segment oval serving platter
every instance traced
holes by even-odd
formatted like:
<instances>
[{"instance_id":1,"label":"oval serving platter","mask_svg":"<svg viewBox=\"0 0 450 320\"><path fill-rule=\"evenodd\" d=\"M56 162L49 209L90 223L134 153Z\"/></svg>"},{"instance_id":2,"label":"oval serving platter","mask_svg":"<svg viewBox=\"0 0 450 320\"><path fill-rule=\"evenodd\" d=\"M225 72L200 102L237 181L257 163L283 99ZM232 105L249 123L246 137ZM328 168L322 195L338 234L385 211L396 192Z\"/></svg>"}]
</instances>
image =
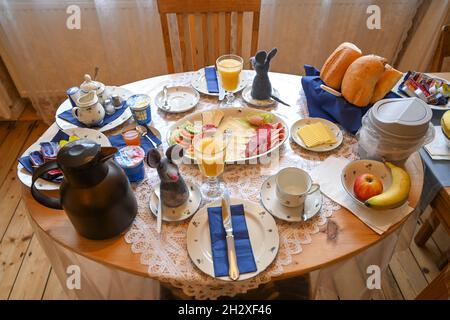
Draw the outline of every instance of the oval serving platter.
<instances>
[{"instance_id":1,"label":"oval serving platter","mask_svg":"<svg viewBox=\"0 0 450 320\"><path fill-rule=\"evenodd\" d=\"M223 130L229 128L228 125L236 132L236 127L239 126L239 121L247 119L248 115L269 114L273 117L271 123L281 123L284 130L284 138L268 150L260 154L249 156L232 154L231 152L227 151L230 156L226 158L225 163L229 164L254 160L264 156L268 156L272 152L280 147L289 137L289 128L284 119L283 119L275 113L247 107L238 108L234 107L230 108L223 108L217 109L224 113L224 117L219 126L219 129ZM188 115L181 119L171 126L167 132L167 136L166 138L169 145L171 145L175 143L172 138L175 131L181 129L186 122L194 123L202 120L202 113L209 110L205 110L202 112L198 112ZM194 161L193 155L185 151L185 157ZM235 139L244 139L240 136ZM235 153L239 153L238 149ZM239 146L235 147L239 149ZM241 130L242 128L237 129Z\"/></svg>"}]
</instances>

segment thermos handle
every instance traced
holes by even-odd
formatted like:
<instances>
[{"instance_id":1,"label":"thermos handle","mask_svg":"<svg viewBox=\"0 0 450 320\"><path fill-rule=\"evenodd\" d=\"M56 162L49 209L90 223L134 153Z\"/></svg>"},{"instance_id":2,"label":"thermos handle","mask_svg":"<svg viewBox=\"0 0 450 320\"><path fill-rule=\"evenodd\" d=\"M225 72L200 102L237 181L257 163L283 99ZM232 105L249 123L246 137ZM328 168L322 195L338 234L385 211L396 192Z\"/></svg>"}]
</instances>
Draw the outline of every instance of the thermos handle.
<instances>
[{"instance_id":1,"label":"thermos handle","mask_svg":"<svg viewBox=\"0 0 450 320\"><path fill-rule=\"evenodd\" d=\"M41 204L50 208L57 209L62 209L61 201L60 198L50 197L43 194L36 188L35 183L36 181L49 171L59 169L58 165L56 161L49 161L36 169L33 174L32 178L31 191L33 198Z\"/></svg>"},{"instance_id":2,"label":"thermos handle","mask_svg":"<svg viewBox=\"0 0 450 320\"><path fill-rule=\"evenodd\" d=\"M77 119L78 119L78 114L77 110L78 112L79 107L73 107L72 110L72 116Z\"/></svg>"}]
</instances>

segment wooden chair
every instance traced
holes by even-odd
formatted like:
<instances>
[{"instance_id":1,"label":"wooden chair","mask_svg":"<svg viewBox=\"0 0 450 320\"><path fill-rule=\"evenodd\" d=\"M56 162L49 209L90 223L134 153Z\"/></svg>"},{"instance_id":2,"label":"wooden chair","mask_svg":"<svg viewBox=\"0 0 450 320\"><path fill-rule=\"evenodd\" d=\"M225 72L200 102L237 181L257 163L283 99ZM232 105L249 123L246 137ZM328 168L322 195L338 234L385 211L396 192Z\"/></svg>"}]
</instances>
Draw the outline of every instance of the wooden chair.
<instances>
[{"instance_id":1,"label":"wooden chair","mask_svg":"<svg viewBox=\"0 0 450 320\"><path fill-rule=\"evenodd\" d=\"M441 33L438 45L432 61L431 68L430 72L441 72L442 70L443 62L445 57L450 57L450 25L446 25L442 27Z\"/></svg>"},{"instance_id":2,"label":"wooden chair","mask_svg":"<svg viewBox=\"0 0 450 320\"><path fill-rule=\"evenodd\" d=\"M242 49L244 12L251 12L253 15L252 21L251 44L250 54L253 55L257 48L259 27L260 7L260 0L157 0L163 35L167 66L169 73L174 73L174 62L170 39L168 15L175 14L178 28L178 35L182 66L183 71L196 70L203 66L208 65L215 64L215 59L225 53L234 53L242 56ZM232 48L232 13L237 16L235 52L231 52ZM219 22L221 13L224 15L224 34L225 42L223 45L223 51L220 50L220 24ZM196 18L200 14L201 22L201 45L199 36L197 33ZM209 36L212 40L212 45L213 59L209 58ZM186 41L189 41L190 55L190 62L188 59L188 53L186 47ZM185 39L185 33L187 29L189 40ZM212 27L208 29L208 17ZM203 59L201 60L200 53L202 53Z\"/></svg>"}]
</instances>

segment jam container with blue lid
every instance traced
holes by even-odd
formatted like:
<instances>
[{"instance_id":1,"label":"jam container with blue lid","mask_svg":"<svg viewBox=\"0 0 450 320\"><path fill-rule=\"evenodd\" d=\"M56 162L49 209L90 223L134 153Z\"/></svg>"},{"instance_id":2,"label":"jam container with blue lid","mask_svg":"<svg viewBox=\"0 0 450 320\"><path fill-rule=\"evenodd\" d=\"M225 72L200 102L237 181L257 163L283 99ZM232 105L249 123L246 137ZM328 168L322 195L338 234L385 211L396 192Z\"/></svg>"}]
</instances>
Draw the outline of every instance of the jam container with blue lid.
<instances>
[{"instance_id":1,"label":"jam container with blue lid","mask_svg":"<svg viewBox=\"0 0 450 320\"><path fill-rule=\"evenodd\" d=\"M118 165L123 169L127 176L130 182L139 182L143 180L145 176L144 163L145 151L139 146L126 146L118 151L115 156L115 160Z\"/></svg>"},{"instance_id":2,"label":"jam container with blue lid","mask_svg":"<svg viewBox=\"0 0 450 320\"><path fill-rule=\"evenodd\" d=\"M148 95L142 94L136 94L131 96L126 100L126 104L130 109L132 113L134 118L139 125L143 125L150 124L152 119L151 116L151 108L150 110L151 99Z\"/></svg>"}]
</instances>

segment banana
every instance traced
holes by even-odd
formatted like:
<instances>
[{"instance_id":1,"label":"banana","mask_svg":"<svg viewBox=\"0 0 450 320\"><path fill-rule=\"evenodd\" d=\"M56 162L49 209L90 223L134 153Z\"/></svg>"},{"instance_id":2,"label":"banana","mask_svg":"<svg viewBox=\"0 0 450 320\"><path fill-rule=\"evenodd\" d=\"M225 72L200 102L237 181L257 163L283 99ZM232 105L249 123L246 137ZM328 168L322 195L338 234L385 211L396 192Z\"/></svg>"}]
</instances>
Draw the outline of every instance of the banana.
<instances>
[{"instance_id":1,"label":"banana","mask_svg":"<svg viewBox=\"0 0 450 320\"><path fill-rule=\"evenodd\" d=\"M448 138L450 139L450 110L449 110L445 112L441 119L441 126L444 133L447 137Z\"/></svg>"},{"instance_id":2,"label":"banana","mask_svg":"<svg viewBox=\"0 0 450 320\"><path fill-rule=\"evenodd\" d=\"M386 162L385 165L391 169L392 179L392 183L390 187L384 192L367 200L366 200L365 204L369 207L379 210L395 208L401 206L407 199L410 191L411 185L410 177L408 173L401 168L396 166L389 162Z\"/></svg>"}]
</instances>

